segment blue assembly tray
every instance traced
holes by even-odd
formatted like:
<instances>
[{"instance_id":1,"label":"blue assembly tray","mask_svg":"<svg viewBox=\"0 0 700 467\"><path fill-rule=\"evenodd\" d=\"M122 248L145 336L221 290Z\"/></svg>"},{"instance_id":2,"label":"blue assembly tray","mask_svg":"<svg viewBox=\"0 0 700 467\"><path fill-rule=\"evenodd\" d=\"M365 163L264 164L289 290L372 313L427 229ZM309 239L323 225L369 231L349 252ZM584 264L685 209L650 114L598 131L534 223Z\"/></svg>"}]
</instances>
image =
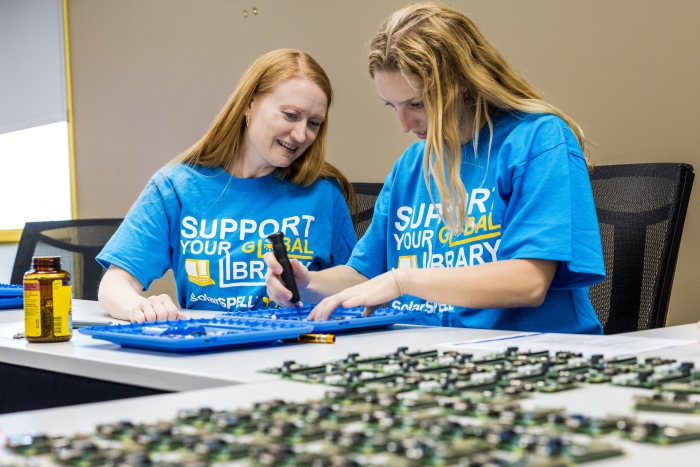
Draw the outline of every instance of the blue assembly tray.
<instances>
[{"instance_id":1,"label":"blue assembly tray","mask_svg":"<svg viewBox=\"0 0 700 467\"><path fill-rule=\"evenodd\" d=\"M7 309L14 309L23 307L23 297L6 297L0 296L0 310Z\"/></svg>"},{"instance_id":2,"label":"blue assembly tray","mask_svg":"<svg viewBox=\"0 0 700 467\"><path fill-rule=\"evenodd\" d=\"M306 318L314 307L302 307L301 312L301 319L295 308L283 308L221 314L216 316L223 318L242 317L260 318L280 320L284 322L293 322L306 323L313 326L313 332L335 334L350 331L356 331L387 327L398 323L410 323L423 312L418 311L400 310L379 308L369 317L361 316L365 307L341 308L335 310L328 321L310 321Z\"/></svg>"},{"instance_id":3,"label":"blue assembly tray","mask_svg":"<svg viewBox=\"0 0 700 467\"><path fill-rule=\"evenodd\" d=\"M0 309L6 309L19 308L23 307L23 285L17 285L0 283Z\"/></svg>"},{"instance_id":4,"label":"blue assembly tray","mask_svg":"<svg viewBox=\"0 0 700 467\"><path fill-rule=\"evenodd\" d=\"M279 321L234 317L227 318L197 319L134 324L81 327L78 332L89 335L96 339L106 340L122 346L171 352L190 352L221 349L219 348L258 344L265 344L282 339L295 338L302 334L310 332L313 328L310 324L290 321Z\"/></svg>"}]
</instances>

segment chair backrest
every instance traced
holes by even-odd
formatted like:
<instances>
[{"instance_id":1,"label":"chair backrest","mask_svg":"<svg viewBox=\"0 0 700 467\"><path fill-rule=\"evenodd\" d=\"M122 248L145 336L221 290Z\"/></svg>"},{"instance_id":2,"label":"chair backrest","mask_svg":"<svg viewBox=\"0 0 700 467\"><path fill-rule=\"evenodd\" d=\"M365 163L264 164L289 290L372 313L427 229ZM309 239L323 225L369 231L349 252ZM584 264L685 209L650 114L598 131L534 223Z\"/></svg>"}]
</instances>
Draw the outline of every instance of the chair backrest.
<instances>
[{"instance_id":1,"label":"chair backrest","mask_svg":"<svg viewBox=\"0 0 700 467\"><path fill-rule=\"evenodd\" d=\"M602 241L607 278L602 282L589 288L592 303L606 334L611 334L663 327L665 322L681 237L694 177L692 165L676 163L645 163L640 164L596 166L591 176L591 180Z\"/></svg>"},{"instance_id":2,"label":"chair backrest","mask_svg":"<svg viewBox=\"0 0 700 467\"><path fill-rule=\"evenodd\" d=\"M358 239L363 236L370 224L373 216L375 203L378 196L383 186L383 183L371 183L353 182L352 185L355 191L358 200L359 210L354 220L354 226Z\"/></svg>"},{"instance_id":3,"label":"chair backrest","mask_svg":"<svg viewBox=\"0 0 700 467\"><path fill-rule=\"evenodd\" d=\"M94 259L115 232L123 219L83 219L77 220L26 223L19 243L11 278L12 284L22 284L23 275L30 269L32 256L61 256L62 268L70 273L74 298L79 299L96 300L99 283L104 274L104 270Z\"/></svg>"}]
</instances>

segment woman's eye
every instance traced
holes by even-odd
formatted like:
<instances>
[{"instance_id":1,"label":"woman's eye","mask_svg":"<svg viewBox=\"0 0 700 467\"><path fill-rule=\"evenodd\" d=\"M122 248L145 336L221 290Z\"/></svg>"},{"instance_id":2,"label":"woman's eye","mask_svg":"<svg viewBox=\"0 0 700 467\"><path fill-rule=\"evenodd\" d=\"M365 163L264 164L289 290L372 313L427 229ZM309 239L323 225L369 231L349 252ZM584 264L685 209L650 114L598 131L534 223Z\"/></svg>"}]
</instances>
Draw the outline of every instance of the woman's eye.
<instances>
[{"instance_id":1,"label":"woman's eye","mask_svg":"<svg viewBox=\"0 0 700 467\"><path fill-rule=\"evenodd\" d=\"M321 123L313 121L309 121L308 124L310 126L315 129L319 128L321 125Z\"/></svg>"},{"instance_id":2,"label":"woman's eye","mask_svg":"<svg viewBox=\"0 0 700 467\"><path fill-rule=\"evenodd\" d=\"M286 118L291 120L296 119L296 115L292 113L287 112L283 112Z\"/></svg>"},{"instance_id":3,"label":"woman's eye","mask_svg":"<svg viewBox=\"0 0 700 467\"><path fill-rule=\"evenodd\" d=\"M422 108L424 107L424 103L422 102L416 102L411 104L411 107L416 108Z\"/></svg>"}]
</instances>

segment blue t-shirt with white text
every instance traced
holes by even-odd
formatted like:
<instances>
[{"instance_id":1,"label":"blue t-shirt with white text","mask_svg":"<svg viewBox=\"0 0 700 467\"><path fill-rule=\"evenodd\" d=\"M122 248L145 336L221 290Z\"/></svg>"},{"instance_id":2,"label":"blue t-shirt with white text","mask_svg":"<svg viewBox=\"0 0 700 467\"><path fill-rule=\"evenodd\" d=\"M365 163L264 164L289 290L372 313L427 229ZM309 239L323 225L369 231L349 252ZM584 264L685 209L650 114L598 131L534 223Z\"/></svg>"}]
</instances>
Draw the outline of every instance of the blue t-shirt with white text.
<instances>
[{"instance_id":1,"label":"blue t-shirt with white text","mask_svg":"<svg viewBox=\"0 0 700 467\"><path fill-rule=\"evenodd\" d=\"M459 235L453 235L440 218L439 195L431 179L434 206L425 184L423 172L424 141L412 144L394 165L377 200L373 219L367 232L358 243L348 264L366 277L372 278L393 268L466 267L506 259L541 259L558 261L558 267L543 304L537 307L490 309L471 309L427 301L406 295L389 302L391 308L424 310L422 323L430 325L528 331L601 334L602 328L592 307L587 287L604 279L605 275L600 235L586 163L577 140L564 121L554 115L500 112L493 117L494 131L489 154L489 126L480 131L477 158L472 141L462 148L461 178L467 193L467 215L471 221Z\"/></svg>"},{"instance_id":2,"label":"blue t-shirt with white text","mask_svg":"<svg viewBox=\"0 0 700 467\"><path fill-rule=\"evenodd\" d=\"M319 270L346 263L357 240L350 215L337 180L321 179L306 188L279 178L276 173L253 179L236 178L219 168L208 168L197 165L178 164L168 166L156 173L115 234L96 259L106 268L112 263L131 273L147 290L152 281L160 277L169 269L173 269L180 303L184 308L223 311L243 311L276 306L266 294L264 253L272 250L266 236L278 230L284 233L289 257L297 259L311 270Z\"/></svg>"}]
</instances>

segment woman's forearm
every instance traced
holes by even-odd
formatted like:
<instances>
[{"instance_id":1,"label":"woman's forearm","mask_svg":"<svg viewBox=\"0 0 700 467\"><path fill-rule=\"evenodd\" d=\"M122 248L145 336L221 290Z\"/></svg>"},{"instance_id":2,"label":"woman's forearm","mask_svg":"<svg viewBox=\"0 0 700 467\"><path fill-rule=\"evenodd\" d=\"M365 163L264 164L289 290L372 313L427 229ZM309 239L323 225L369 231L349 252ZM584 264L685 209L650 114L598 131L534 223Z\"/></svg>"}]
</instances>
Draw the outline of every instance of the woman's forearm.
<instances>
[{"instance_id":1,"label":"woman's forearm","mask_svg":"<svg viewBox=\"0 0 700 467\"><path fill-rule=\"evenodd\" d=\"M467 267L453 268L396 269L396 274L404 293L435 302L470 308L502 308L539 306L544 299L557 267L557 261L525 259L507 260Z\"/></svg>"},{"instance_id":2,"label":"woman's forearm","mask_svg":"<svg viewBox=\"0 0 700 467\"><path fill-rule=\"evenodd\" d=\"M315 271L309 272L310 280L309 285L301 293L301 297L304 302L316 304L326 297L337 293L343 290L361 283L367 281L367 278L351 267L342 265L321 271Z\"/></svg>"},{"instance_id":3,"label":"woman's forearm","mask_svg":"<svg viewBox=\"0 0 700 467\"><path fill-rule=\"evenodd\" d=\"M105 274L100 284L98 295L98 300L102 308L109 312L112 317L124 320L131 320L129 313L130 308L136 303L144 299L138 292L142 289L141 284L130 274L126 271L116 266L112 265Z\"/></svg>"}]
</instances>

